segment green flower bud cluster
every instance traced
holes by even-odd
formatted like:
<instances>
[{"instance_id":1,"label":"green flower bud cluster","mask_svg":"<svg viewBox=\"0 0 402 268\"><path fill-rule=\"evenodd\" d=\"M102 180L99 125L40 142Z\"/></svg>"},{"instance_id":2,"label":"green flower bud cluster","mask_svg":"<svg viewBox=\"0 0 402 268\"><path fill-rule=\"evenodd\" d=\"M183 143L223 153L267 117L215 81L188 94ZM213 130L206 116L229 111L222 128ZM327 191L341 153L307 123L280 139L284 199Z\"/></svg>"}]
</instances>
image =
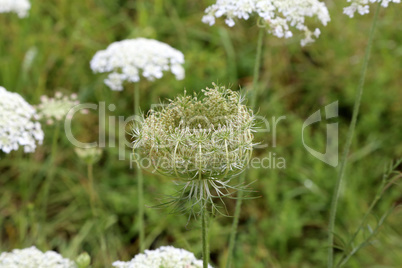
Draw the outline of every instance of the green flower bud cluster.
<instances>
[{"instance_id":1,"label":"green flower bud cluster","mask_svg":"<svg viewBox=\"0 0 402 268\"><path fill-rule=\"evenodd\" d=\"M189 199L212 201L212 197L220 197L228 194L228 188L234 188L228 184L232 178L245 170L251 157L253 145L253 131L254 116L252 111L242 104L243 99L239 93L213 84L215 87L202 90L201 96L189 96L185 93L158 110L151 110L145 120L133 131L135 152L139 152L141 156L151 162L155 170L165 175L181 179L184 183L182 195Z\"/></svg>"},{"instance_id":2,"label":"green flower bud cluster","mask_svg":"<svg viewBox=\"0 0 402 268\"><path fill-rule=\"evenodd\" d=\"M94 164L99 161L102 155L102 149L95 147L90 147L78 148L78 147L74 149L74 150L79 158L85 162L85 163L90 165Z\"/></svg>"}]
</instances>

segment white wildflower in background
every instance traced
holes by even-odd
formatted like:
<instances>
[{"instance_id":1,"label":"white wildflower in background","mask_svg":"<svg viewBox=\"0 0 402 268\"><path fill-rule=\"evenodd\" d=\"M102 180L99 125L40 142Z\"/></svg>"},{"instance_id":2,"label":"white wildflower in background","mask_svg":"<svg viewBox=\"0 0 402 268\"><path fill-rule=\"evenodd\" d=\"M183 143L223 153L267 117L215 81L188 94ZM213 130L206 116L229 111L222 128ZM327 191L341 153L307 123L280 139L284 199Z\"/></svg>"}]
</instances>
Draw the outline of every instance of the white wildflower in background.
<instances>
[{"instance_id":1,"label":"white wildflower in background","mask_svg":"<svg viewBox=\"0 0 402 268\"><path fill-rule=\"evenodd\" d=\"M151 81L155 79L160 79L163 75L163 71L170 71L175 75L176 79L180 80L184 79L185 72L182 66L184 63L184 57L183 53L162 42L156 40L141 38L113 42L106 50L98 51L94 56L90 63L91 69L96 73L110 73L104 81L107 86L113 90L119 91L123 90L123 82L138 82L140 79L140 75Z\"/></svg>"},{"instance_id":2,"label":"white wildflower in background","mask_svg":"<svg viewBox=\"0 0 402 268\"><path fill-rule=\"evenodd\" d=\"M22 68L23 72L25 75L30 71L34 64L33 64L36 57L38 53L38 51L37 47L33 46L28 49L28 50L25 54L22 65Z\"/></svg>"},{"instance_id":3,"label":"white wildflower in background","mask_svg":"<svg viewBox=\"0 0 402 268\"><path fill-rule=\"evenodd\" d=\"M77 99L77 95L74 93L69 96L65 96L60 92L56 92L54 98L50 98L44 95L40 97L41 103L35 107L38 113L39 119L46 119L47 124L51 125L55 121L59 121L63 120L70 110L75 106L79 104L79 102Z\"/></svg>"},{"instance_id":4,"label":"white wildflower in background","mask_svg":"<svg viewBox=\"0 0 402 268\"><path fill-rule=\"evenodd\" d=\"M368 14L369 12L369 4L372 3L377 3L381 1L381 0L347 0L348 3L350 3L350 6L344 8L343 13L347 15L352 18L357 11L360 15ZM381 4L381 6L385 7L389 7L388 6L390 2L395 3L401 3L401 0L382 0Z\"/></svg>"},{"instance_id":5,"label":"white wildflower in background","mask_svg":"<svg viewBox=\"0 0 402 268\"><path fill-rule=\"evenodd\" d=\"M195 258L194 254L183 249L174 248L173 246L164 246L154 250L145 250L145 253L136 255L131 261L127 262L117 261L113 263L113 266L117 268L162 268L203 268L203 262ZM208 267L213 268L209 264Z\"/></svg>"},{"instance_id":6,"label":"white wildflower in background","mask_svg":"<svg viewBox=\"0 0 402 268\"><path fill-rule=\"evenodd\" d=\"M325 4L317 0L217 0L216 3L208 7L205 11L206 15L202 19L203 22L213 26L215 19L224 16L226 17L225 21L227 25L231 27L235 25L235 19L243 19L248 20L248 18L256 14L267 28L269 33L280 38L289 38L294 35L290 28L293 27L300 31L304 32L305 37L301 41L301 45L303 46L314 41L314 37L316 38L320 35L320 31L317 27L315 30L310 30L305 24L306 17L316 17L325 26L330 20L329 12Z\"/></svg>"},{"instance_id":7,"label":"white wildflower in background","mask_svg":"<svg viewBox=\"0 0 402 268\"><path fill-rule=\"evenodd\" d=\"M52 251L48 251L44 253L37 249L36 247L32 246L33 247L22 249L15 249L11 252L4 252L0 254L0 267L3 268L77 268L74 262L68 259L64 258L56 252Z\"/></svg>"},{"instance_id":8,"label":"white wildflower in background","mask_svg":"<svg viewBox=\"0 0 402 268\"><path fill-rule=\"evenodd\" d=\"M24 152L33 152L36 147L36 143L42 144L44 136L40 123L36 121L38 117L34 108L23 99L19 94L15 93L9 92L4 88L0 86L0 148L3 152L8 153L13 150L17 150L20 146L24 147Z\"/></svg>"},{"instance_id":9,"label":"white wildflower in background","mask_svg":"<svg viewBox=\"0 0 402 268\"><path fill-rule=\"evenodd\" d=\"M0 0L0 13L6 13L13 12L15 13L21 18L28 16L28 12L31 7L30 2L27 0Z\"/></svg>"}]
</instances>

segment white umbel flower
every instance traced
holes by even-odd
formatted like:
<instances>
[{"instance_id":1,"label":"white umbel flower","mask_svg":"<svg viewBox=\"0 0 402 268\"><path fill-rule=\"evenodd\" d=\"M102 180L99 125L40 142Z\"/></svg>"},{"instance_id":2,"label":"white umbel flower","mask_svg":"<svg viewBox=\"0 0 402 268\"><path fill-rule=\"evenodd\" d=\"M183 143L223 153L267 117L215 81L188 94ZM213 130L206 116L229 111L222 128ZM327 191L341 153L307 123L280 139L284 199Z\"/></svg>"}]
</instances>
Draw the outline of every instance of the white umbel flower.
<instances>
[{"instance_id":1,"label":"white umbel flower","mask_svg":"<svg viewBox=\"0 0 402 268\"><path fill-rule=\"evenodd\" d=\"M91 69L96 73L110 73L104 81L107 86L113 90L119 91L123 90L123 84L125 81L130 82L138 82L140 79L140 75L151 81L162 78L164 71L170 71L175 75L176 79L180 80L184 79L185 73L182 64L184 64L184 57L183 53L162 42L156 40L141 38L131 39L115 42L108 46L107 50L98 51L94 56L90 63Z\"/></svg>"},{"instance_id":2,"label":"white umbel flower","mask_svg":"<svg viewBox=\"0 0 402 268\"><path fill-rule=\"evenodd\" d=\"M145 253L136 255L132 260L128 262L118 261L114 262L113 266L117 268L178 268L203 268L203 262L195 258L194 254L183 249L178 249L171 246L164 246L154 250L145 250ZM209 265L210 268L213 267Z\"/></svg>"},{"instance_id":3,"label":"white umbel flower","mask_svg":"<svg viewBox=\"0 0 402 268\"><path fill-rule=\"evenodd\" d=\"M19 94L15 93L9 92L4 88L0 86L0 148L3 152L8 153L13 150L17 150L20 146L24 147L24 152L33 152L36 147L36 142L42 144L44 136L40 123L36 121L38 117L34 108L23 99Z\"/></svg>"},{"instance_id":4,"label":"white umbel flower","mask_svg":"<svg viewBox=\"0 0 402 268\"><path fill-rule=\"evenodd\" d=\"M15 13L21 18L28 16L28 12L31 7L31 3L27 0L0 0L0 13L6 13L13 12Z\"/></svg>"},{"instance_id":5,"label":"white umbel flower","mask_svg":"<svg viewBox=\"0 0 402 268\"><path fill-rule=\"evenodd\" d=\"M77 99L77 95L74 93L69 96L64 95L60 92L56 92L54 98L50 98L44 95L40 97L41 102L36 108L40 119L46 119L47 124L51 125L55 121L60 121L65 118L69 111L75 106L79 104L79 102Z\"/></svg>"},{"instance_id":6,"label":"white umbel flower","mask_svg":"<svg viewBox=\"0 0 402 268\"><path fill-rule=\"evenodd\" d=\"M352 18L355 14L357 11L360 15L364 15L369 13L369 4L372 3L377 3L381 1L379 0L347 0L350 4L349 6L344 8L343 13ZM390 2L395 3L401 3L401 0L382 0L381 5L382 6L387 8Z\"/></svg>"},{"instance_id":7,"label":"white umbel flower","mask_svg":"<svg viewBox=\"0 0 402 268\"><path fill-rule=\"evenodd\" d=\"M68 259L64 258L59 254L53 251L48 251L44 253L37 249L36 247L32 246L33 247L22 249L15 249L11 252L4 252L0 254L0 267L3 268L77 268L74 262Z\"/></svg>"},{"instance_id":8,"label":"white umbel flower","mask_svg":"<svg viewBox=\"0 0 402 268\"><path fill-rule=\"evenodd\" d=\"M291 31L291 27L295 28L300 31L304 32L305 38L301 40L301 45L303 46L314 41L313 37L318 37L320 33L320 29L310 30L305 24L306 17L316 17L325 26L330 20L329 12L325 4L317 0L217 0L216 4L210 5L205 11L206 15L202 19L202 21L212 26L215 22L215 18L226 16L225 23L231 27L235 25L235 19L243 19L247 20L250 16L257 15L264 23L267 28L269 33L280 38L289 38L293 36L293 32Z\"/></svg>"}]
</instances>

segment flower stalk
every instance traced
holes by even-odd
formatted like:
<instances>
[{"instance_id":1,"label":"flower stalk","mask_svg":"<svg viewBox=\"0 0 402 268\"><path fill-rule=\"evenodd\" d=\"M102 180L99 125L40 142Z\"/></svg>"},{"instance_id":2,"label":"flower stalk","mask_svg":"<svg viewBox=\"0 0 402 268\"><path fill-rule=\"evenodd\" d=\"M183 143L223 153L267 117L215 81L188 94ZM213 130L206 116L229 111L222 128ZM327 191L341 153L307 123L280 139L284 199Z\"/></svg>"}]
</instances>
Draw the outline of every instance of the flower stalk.
<instances>
[{"instance_id":1,"label":"flower stalk","mask_svg":"<svg viewBox=\"0 0 402 268\"><path fill-rule=\"evenodd\" d=\"M328 236L328 252L327 267L332 268L334 265L334 254L333 249L335 225L336 215L340 192L340 189L344 178L346 166L348 161L348 157L355 129L360 106L363 93L365 78L373 41L376 25L378 20L378 16L380 7L382 1L379 1L377 7L374 17L372 25L370 30L368 43L366 49L363 63L359 82L356 94L352 117L347 136L345 146L343 152L337 179L335 186L331 204L329 225Z\"/></svg>"},{"instance_id":2,"label":"flower stalk","mask_svg":"<svg viewBox=\"0 0 402 268\"><path fill-rule=\"evenodd\" d=\"M137 174L137 178L138 212L138 223L140 252L143 252L145 249L145 240L144 219L144 199L143 192L144 188L143 183L143 176L142 171L140 166L138 165ZM140 111L140 88L139 83L135 83L134 86L134 114L139 117Z\"/></svg>"},{"instance_id":3,"label":"flower stalk","mask_svg":"<svg viewBox=\"0 0 402 268\"><path fill-rule=\"evenodd\" d=\"M202 214L202 220L201 218L202 224L202 236L203 256L203 268L208 268L209 258L209 248L208 229L208 213L207 209L203 209Z\"/></svg>"},{"instance_id":4,"label":"flower stalk","mask_svg":"<svg viewBox=\"0 0 402 268\"><path fill-rule=\"evenodd\" d=\"M265 30L260 26L258 35L257 48L256 56L254 68L253 81L253 87L251 95L251 109L254 110L259 91L258 88L259 88L258 84L260 69L261 58L263 45L264 36ZM234 217L232 224L229 241L228 255L226 264L226 268L232 267L231 265L235 243L238 225L244 193L243 191L239 191L236 202ZM240 185L244 185L246 178L246 172L240 175Z\"/></svg>"},{"instance_id":5,"label":"flower stalk","mask_svg":"<svg viewBox=\"0 0 402 268\"><path fill-rule=\"evenodd\" d=\"M88 163L87 166L87 172L89 188L90 202L90 204L93 216L95 217L97 216L94 203L95 201L94 181L93 176L93 165L92 163Z\"/></svg>"},{"instance_id":6,"label":"flower stalk","mask_svg":"<svg viewBox=\"0 0 402 268\"><path fill-rule=\"evenodd\" d=\"M44 184L43 196L42 203L42 214L43 220L45 223L46 219L46 213L47 211L49 194L51 185L54 179L55 168L54 165L56 153L57 153L58 141L60 133L60 123L57 122L53 132L52 143L50 158L48 171L47 174Z\"/></svg>"},{"instance_id":7,"label":"flower stalk","mask_svg":"<svg viewBox=\"0 0 402 268\"><path fill-rule=\"evenodd\" d=\"M261 27L259 27L258 39L257 44L257 48L253 77L253 85L251 103L250 105L253 110L255 107L259 92L259 85L258 85L260 69L263 44L265 30Z\"/></svg>"}]
</instances>

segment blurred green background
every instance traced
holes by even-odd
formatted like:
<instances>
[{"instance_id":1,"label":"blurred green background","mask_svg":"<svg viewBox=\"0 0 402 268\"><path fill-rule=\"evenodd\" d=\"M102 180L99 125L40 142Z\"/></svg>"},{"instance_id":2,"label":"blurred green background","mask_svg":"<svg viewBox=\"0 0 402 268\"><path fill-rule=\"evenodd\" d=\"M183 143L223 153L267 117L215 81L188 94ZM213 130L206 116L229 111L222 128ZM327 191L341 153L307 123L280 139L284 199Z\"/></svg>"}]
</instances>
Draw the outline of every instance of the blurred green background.
<instances>
[{"instance_id":1,"label":"blurred green background","mask_svg":"<svg viewBox=\"0 0 402 268\"><path fill-rule=\"evenodd\" d=\"M238 21L233 28L226 27L222 18L212 27L201 23L204 9L213 1L158 0L118 1L94 0L33 0L29 18L20 19L14 14L0 14L0 85L23 96L30 104L38 104L41 94L53 96L55 91L78 94L81 102L115 104L116 111L107 111L107 116L131 116L133 109L133 86L127 86L123 92L113 92L103 84L104 75L93 74L88 64L96 51L106 48L111 42L136 37L152 38L169 44L185 54L186 79L177 81L167 72L162 79L152 82L141 80L141 109L146 112L151 105L175 96L184 90L197 92L215 82L248 92L251 87L258 29L254 20ZM260 84L262 90L257 105L257 114L272 121L272 117L287 116L278 124L276 148L255 149L255 157L265 157L272 153L286 160L286 169L249 169L247 180L260 198L245 201L242 209L233 267L324 267L326 263L329 209L337 170L316 159L305 150L301 138L302 123L315 111L334 101L339 100L340 152L344 143L374 10L368 15L351 19L341 13L347 1L327 1L332 20L315 43L302 49L299 44L300 36L285 40L265 35ZM32 154L23 154L21 150L7 155L0 153L0 251L36 245L43 250L55 249L66 257L74 258L86 250L92 257L94 267L105 267L115 260L128 260L138 253L136 178L128 160L118 161L118 148L104 147L102 158L94 167L97 216L92 215L89 201L86 165L74 154L74 146L65 138L64 127L43 125L46 141ZM402 155L402 25L401 21L402 5L392 4L386 9L382 9L369 65L359 119L341 196L336 225L336 245L340 246L355 230L379 187L385 166ZM191 251L201 258L200 225L185 215L169 214L169 209L151 209L176 188L171 179L145 172L146 247L150 248L171 245ZM402 267L402 210L396 206L402 203L401 185L396 184L388 190L369 218L372 228L376 220L392 206L396 207L373 241L354 256L345 267ZM232 218L217 216L212 220L210 228L211 262L215 267L224 267ZM95 110L88 115L74 117L73 132L79 140L86 142L97 141L99 132L99 116ZM325 121L306 132L306 143L317 150L325 151ZM47 176L53 177L46 213L42 215L44 181ZM62 133L56 141L54 164L51 156L52 140L59 127ZM256 141L271 142L272 133L256 133ZM226 202L230 215L234 213L235 199ZM30 65L24 59L29 51L35 55Z\"/></svg>"}]
</instances>

